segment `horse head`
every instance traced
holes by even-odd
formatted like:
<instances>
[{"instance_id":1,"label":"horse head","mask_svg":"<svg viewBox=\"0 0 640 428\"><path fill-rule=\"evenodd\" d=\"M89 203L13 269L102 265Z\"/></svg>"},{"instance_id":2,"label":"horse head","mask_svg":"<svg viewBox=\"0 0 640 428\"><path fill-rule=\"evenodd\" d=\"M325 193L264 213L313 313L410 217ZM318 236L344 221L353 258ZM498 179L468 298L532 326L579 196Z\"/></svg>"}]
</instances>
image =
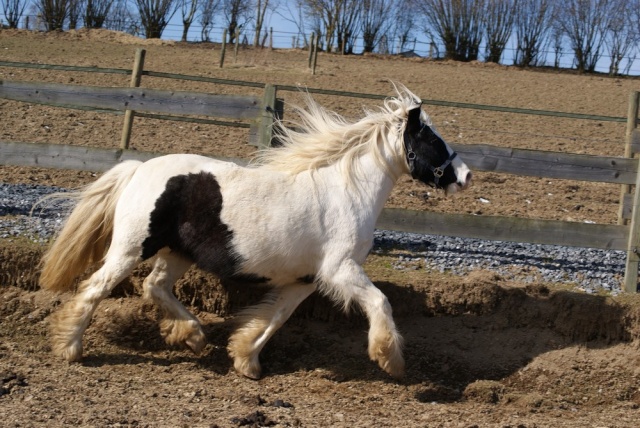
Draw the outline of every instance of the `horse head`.
<instances>
[{"instance_id":1,"label":"horse head","mask_svg":"<svg viewBox=\"0 0 640 428\"><path fill-rule=\"evenodd\" d=\"M447 195L467 188L471 184L472 173L467 166L456 153L443 139L433 127L429 118L419 105L409 110L403 137L407 166L412 177L436 188L444 189Z\"/></svg>"}]
</instances>

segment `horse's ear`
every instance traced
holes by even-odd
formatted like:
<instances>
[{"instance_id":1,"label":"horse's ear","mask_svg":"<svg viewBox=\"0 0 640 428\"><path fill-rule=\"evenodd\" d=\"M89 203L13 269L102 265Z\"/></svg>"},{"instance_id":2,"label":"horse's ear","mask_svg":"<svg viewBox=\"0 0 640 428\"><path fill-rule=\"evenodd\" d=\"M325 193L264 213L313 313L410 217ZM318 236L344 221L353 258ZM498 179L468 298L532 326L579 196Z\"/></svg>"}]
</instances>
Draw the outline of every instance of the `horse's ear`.
<instances>
[{"instance_id":1,"label":"horse's ear","mask_svg":"<svg viewBox=\"0 0 640 428\"><path fill-rule=\"evenodd\" d=\"M406 131L412 133L416 132L421 129L422 125L420 117L421 117L421 107L417 106L409 111L407 120Z\"/></svg>"}]
</instances>

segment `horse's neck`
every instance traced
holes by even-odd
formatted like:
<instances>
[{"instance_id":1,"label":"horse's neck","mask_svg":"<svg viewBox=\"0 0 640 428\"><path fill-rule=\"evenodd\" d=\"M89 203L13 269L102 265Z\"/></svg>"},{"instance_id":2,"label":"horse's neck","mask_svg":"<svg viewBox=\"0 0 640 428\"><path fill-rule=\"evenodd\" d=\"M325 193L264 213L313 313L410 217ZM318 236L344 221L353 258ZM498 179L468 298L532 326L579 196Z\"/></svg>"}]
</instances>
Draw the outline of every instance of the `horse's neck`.
<instances>
[{"instance_id":1,"label":"horse's neck","mask_svg":"<svg viewBox=\"0 0 640 428\"><path fill-rule=\"evenodd\" d=\"M398 178L403 173L394 168L394 164L390 164L391 170L382 167L372 154L364 154L356 159L351 172L353 179L349 180L340 172L333 170L326 170L327 178L334 182L339 180L339 185L344 191L346 203L359 211L364 216L370 217L374 220L378 217ZM392 159L388 158L386 162L392 162Z\"/></svg>"}]
</instances>

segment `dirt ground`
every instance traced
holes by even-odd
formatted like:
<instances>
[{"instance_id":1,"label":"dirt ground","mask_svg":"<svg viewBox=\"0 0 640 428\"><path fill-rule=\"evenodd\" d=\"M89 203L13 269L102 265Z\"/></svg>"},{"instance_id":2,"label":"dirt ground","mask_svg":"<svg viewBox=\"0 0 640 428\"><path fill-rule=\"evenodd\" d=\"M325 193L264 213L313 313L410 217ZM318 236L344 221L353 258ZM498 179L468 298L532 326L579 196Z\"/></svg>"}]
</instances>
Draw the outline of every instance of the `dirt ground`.
<instances>
[{"instance_id":1,"label":"dirt ground","mask_svg":"<svg viewBox=\"0 0 640 428\"><path fill-rule=\"evenodd\" d=\"M464 277L418 270L398 271L391 267L399 251L371 256L366 268L373 280L388 295L405 342L407 376L400 382L391 380L366 357L366 323L361 314L343 315L320 296L307 301L262 352L264 377L255 382L234 374L224 347L233 324L234 295L225 295L225 301L204 306L194 296L182 295L205 326L209 343L200 357L165 345L160 338L156 310L134 295L137 288L123 289L101 304L85 338L85 361L70 365L51 357L47 335L47 316L69 297L37 290L34 266L41 249L22 242L3 240L0 253L0 410L3 426L231 426L548 427L635 427L640 416L640 299L636 296L593 296L555 284L520 284L481 270ZM228 52L225 67L219 69L219 46L146 41L107 31L44 34L0 30L0 60L130 69L136 47L146 47L146 70L391 95L388 78L405 84L422 98L625 117L629 92L638 88L638 79L526 70L479 63L466 64L373 56L343 56L320 54L315 77L308 72L306 51L240 49L237 60ZM439 211L615 223L618 208L619 186L478 173L473 186L466 193L450 198L403 178L387 205ZM425 106L444 137L450 141L606 155L623 155L625 123L585 121ZM0 105L0 140L118 147L123 117L3 101ZM131 145L140 151L189 152L249 158L252 152L244 130L136 118ZM119 86L128 85L128 76L0 67L0 79ZM95 180L95 173L0 166L0 181L75 186ZM142 86L223 93L261 94L253 89L144 77ZM319 102L349 117L358 118L364 106L375 107L377 102L319 95ZM297 93L280 92L286 103L297 101ZM195 276L187 278L194 290L200 283Z\"/></svg>"}]
</instances>

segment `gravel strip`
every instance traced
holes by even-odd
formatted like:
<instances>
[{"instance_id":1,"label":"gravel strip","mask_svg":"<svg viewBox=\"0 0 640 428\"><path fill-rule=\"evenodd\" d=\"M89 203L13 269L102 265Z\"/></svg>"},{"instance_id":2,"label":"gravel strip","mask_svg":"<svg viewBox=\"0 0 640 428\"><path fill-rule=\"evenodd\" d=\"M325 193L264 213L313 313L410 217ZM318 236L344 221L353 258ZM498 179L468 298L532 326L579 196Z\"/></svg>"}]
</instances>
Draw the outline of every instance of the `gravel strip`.
<instances>
[{"instance_id":1,"label":"gravel strip","mask_svg":"<svg viewBox=\"0 0 640 428\"><path fill-rule=\"evenodd\" d=\"M588 293L606 291L615 294L620 292L625 263L625 251L605 250L495 241L417 234L378 230L375 234L373 253L380 254L393 250L397 258L394 264L394 269L407 270L424 269L430 271L449 272L455 275L466 275L470 270L481 269L493 271L506 278L525 282L544 281L574 285ZM38 200L49 194L67 191L63 189L38 185L16 184L0 184L0 238L4 239L19 236L27 237L35 242L46 243L62 225L63 220L71 205L68 200L48 200L30 215L31 209Z\"/></svg>"}]
</instances>

